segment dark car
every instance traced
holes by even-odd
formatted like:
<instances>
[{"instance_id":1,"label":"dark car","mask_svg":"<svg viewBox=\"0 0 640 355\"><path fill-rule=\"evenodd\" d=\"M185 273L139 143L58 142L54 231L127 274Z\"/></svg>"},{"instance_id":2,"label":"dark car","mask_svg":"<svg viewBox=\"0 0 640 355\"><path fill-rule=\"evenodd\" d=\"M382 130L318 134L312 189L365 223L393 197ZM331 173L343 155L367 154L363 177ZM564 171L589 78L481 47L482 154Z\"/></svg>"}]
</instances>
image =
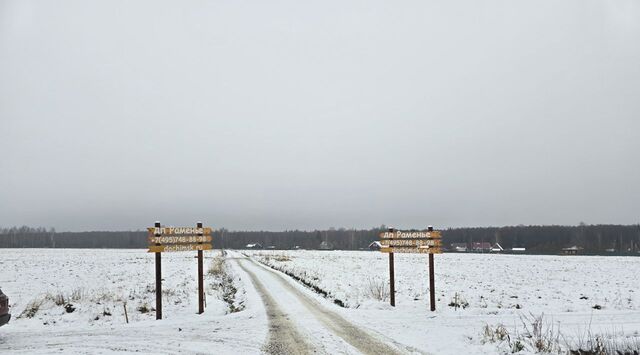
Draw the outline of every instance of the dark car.
<instances>
[{"instance_id":1,"label":"dark car","mask_svg":"<svg viewBox=\"0 0 640 355\"><path fill-rule=\"evenodd\" d=\"M0 290L0 326L4 325L8 323L11 317L9 313L9 300L7 296Z\"/></svg>"}]
</instances>

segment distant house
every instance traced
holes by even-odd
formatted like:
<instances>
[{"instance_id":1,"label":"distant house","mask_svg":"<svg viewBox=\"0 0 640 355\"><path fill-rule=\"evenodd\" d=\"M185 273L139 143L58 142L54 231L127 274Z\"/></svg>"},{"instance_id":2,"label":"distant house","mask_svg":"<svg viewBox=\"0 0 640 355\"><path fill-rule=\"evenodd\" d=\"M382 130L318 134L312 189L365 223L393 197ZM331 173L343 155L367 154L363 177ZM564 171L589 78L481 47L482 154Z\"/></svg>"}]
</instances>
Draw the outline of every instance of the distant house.
<instances>
[{"instance_id":1,"label":"distant house","mask_svg":"<svg viewBox=\"0 0 640 355\"><path fill-rule=\"evenodd\" d=\"M503 252L504 250L502 246L498 243L497 243L492 247L491 247L490 251L493 252Z\"/></svg>"},{"instance_id":2,"label":"distant house","mask_svg":"<svg viewBox=\"0 0 640 355\"><path fill-rule=\"evenodd\" d=\"M473 243L472 244L472 250L475 252L486 252L490 251L492 247L490 242L475 242Z\"/></svg>"},{"instance_id":3,"label":"distant house","mask_svg":"<svg viewBox=\"0 0 640 355\"><path fill-rule=\"evenodd\" d=\"M332 244L326 241L324 241L320 244L319 249L320 250L332 250L334 249Z\"/></svg>"},{"instance_id":4,"label":"distant house","mask_svg":"<svg viewBox=\"0 0 640 355\"><path fill-rule=\"evenodd\" d=\"M295 245L293 248L294 250L298 250L302 248L298 245Z\"/></svg>"},{"instance_id":5,"label":"distant house","mask_svg":"<svg viewBox=\"0 0 640 355\"><path fill-rule=\"evenodd\" d=\"M615 251L615 249L613 248L612 248L605 249L605 252L612 253L616 252Z\"/></svg>"},{"instance_id":6,"label":"distant house","mask_svg":"<svg viewBox=\"0 0 640 355\"><path fill-rule=\"evenodd\" d=\"M267 246L267 248L265 249L272 250L276 249L276 247L272 245L271 246Z\"/></svg>"},{"instance_id":7,"label":"distant house","mask_svg":"<svg viewBox=\"0 0 640 355\"><path fill-rule=\"evenodd\" d=\"M247 244L245 248L248 249L261 249L263 248L261 244L257 243L252 243L254 244Z\"/></svg>"},{"instance_id":8,"label":"distant house","mask_svg":"<svg viewBox=\"0 0 640 355\"><path fill-rule=\"evenodd\" d=\"M378 251L380 250L382 246L380 242L378 241L374 241L368 245L369 250Z\"/></svg>"},{"instance_id":9,"label":"distant house","mask_svg":"<svg viewBox=\"0 0 640 355\"><path fill-rule=\"evenodd\" d=\"M512 249L511 247L511 252L518 253L518 252L521 253L526 251L526 248L522 247L513 247Z\"/></svg>"},{"instance_id":10,"label":"distant house","mask_svg":"<svg viewBox=\"0 0 640 355\"><path fill-rule=\"evenodd\" d=\"M564 248L562 250L562 254L565 255L576 255L582 252L583 248L578 246L570 246L572 247Z\"/></svg>"},{"instance_id":11,"label":"distant house","mask_svg":"<svg viewBox=\"0 0 640 355\"><path fill-rule=\"evenodd\" d=\"M467 244L465 243L452 243L451 246L452 251L459 252L466 252L467 250Z\"/></svg>"}]
</instances>

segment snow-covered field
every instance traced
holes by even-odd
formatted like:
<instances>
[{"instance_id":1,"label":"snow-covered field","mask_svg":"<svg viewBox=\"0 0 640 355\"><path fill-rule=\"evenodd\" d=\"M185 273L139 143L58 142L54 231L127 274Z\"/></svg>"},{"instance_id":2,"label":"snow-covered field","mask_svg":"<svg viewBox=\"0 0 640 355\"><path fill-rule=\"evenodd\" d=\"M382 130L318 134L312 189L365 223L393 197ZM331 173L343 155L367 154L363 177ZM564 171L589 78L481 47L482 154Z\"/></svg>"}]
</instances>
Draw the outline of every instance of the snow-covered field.
<instances>
[{"instance_id":1,"label":"snow-covered field","mask_svg":"<svg viewBox=\"0 0 640 355\"><path fill-rule=\"evenodd\" d=\"M435 256L437 308L445 312L456 310L446 306L457 299L459 303L469 303L464 313L491 314L509 309L538 313L543 312L549 313L592 312L595 305L606 311L627 311L640 310L640 258L628 257L506 255L449 253ZM389 280L388 254L376 252L364 252L338 251L328 252L306 251L249 251L248 254L279 268L301 274L315 282L321 288L331 292L332 298L341 300L352 308L380 306L369 293L370 284L376 285ZM400 305L416 303L428 307L428 257L423 254L395 254L396 303Z\"/></svg>"},{"instance_id":2,"label":"snow-covered field","mask_svg":"<svg viewBox=\"0 0 640 355\"><path fill-rule=\"evenodd\" d=\"M563 342L585 341L598 335L640 343L640 258L622 257L444 254L435 256L437 312L429 312L427 255L396 254L396 308L392 307L374 291L388 283L388 256L379 252L315 251L251 251L231 252L225 266L237 289L232 307L223 300L226 292L219 275L206 275L207 307L204 315L197 315L196 270L195 253L163 253L164 320L155 321L154 257L143 250L0 249L0 288L10 297L13 320L0 329L0 353L102 353L125 352L160 353L260 353L267 339L268 321L262 301L248 275L240 266L241 253L303 279L329 294L325 298L287 277L287 282L361 328L392 340L420 353L446 354L473 353L497 354L510 351L513 345L498 335L486 333L485 325L494 330L502 324L513 339L526 333L534 319L543 314L544 329L553 329L554 334L561 334ZM243 266L264 277L264 286L279 303L294 296L279 297L285 289L268 284L272 278L258 270L259 266L243 261ZM309 324L302 307L298 315L284 303L278 305L297 325ZM206 252L205 269L209 269L219 251ZM125 303L130 323L125 322ZM331 348L339 348L341 342L334 342ZM524 352L535 350L526 344ZM336 299L347 307L336 305Z\"/></svg>"},{"instance_id":3,"label":"snow-covered field","mask_svg":"<svg viewBox=\"0 0 640 355\"><path fill-rule=\"evenodd\" d=\"M640 258L632 257L502 255L454 253L435 255L437 311L429 312L428 279L428 256L416 254L395 254L396 308L389 307L387 300L381 301L376 299L378 285L389 282L388 254L376 252L328 251L251 251L246 253L271 266L306 279L328 293L331 301L338 299L353 311L348 312L356 319L366 318L368 326L381 331L398 330L397 337L401 342L440 353L452 353L451 343L441 339L455 339L457 343L468 343L460 351L478 352L474 345L483 345L483 325L496 326L502 324L512 333L522 333L531 328L534 319L543 315L543 324L568 343L587 341L585 333L620 338L640 344ZM496 351L486 345L481 349ZM434 341L425 340L433 336Z\"/></svg>"},{"instance_id":4,"label":"snow-covered field","mask_svg":"<svg viewBox=\"0 0 640 355\"><path fill-rule=\"evenodd\" d=\"M155 321L155 255L144 250L80 249L0 249L0 288L10 297L12 321L0 329L0 353L10 350L15 353L85 353L138 352L147 353L206 352L213 344L223 353L232 353L244 349L249 352L260 347L260 342L264 339L266 323L252 328L246 326L245 318L255 318L260 309L231 313L230 305L223 301L223 290L219 276L207 273L219 251L205 252L206 312L197 316L197 260L194 253L162 253L163 299L163 321ZM247 298L241 280L237 279L239 286L234 307L242 308ZM240 333L254 335L245 338L236 336ZM125 303L130 324L126 324ZM67 305L71 305L72 312L67 311Z\"/></svg>"},{"instance_id":5,"label":"snow-covered field","mask_svg":"<svg viewBox=\"0 0 640 355\"><path fill-rule=\"evenodd\" d=\"M155 319L155 314L152 310L155 306L155 267L153 255L140 250L101 250L1 249L0 267L3 271L0 281L0 287L10 296L13 316L17 316L39 304L38 310L33 317L22 316L16 323L28 322L45 325L86 323L90 325L120 323L125 322L124 306L126 302L130 322ZM197 309L197 265L193 253L164 253L163 258L163 307L165 318L169 319L177 315L194 313ZM210 287L207 291L208 311L218 314L225 314L226 305ZM68 303L77 310L69 313L64 309Z\"/></svg>"}]
</instances>

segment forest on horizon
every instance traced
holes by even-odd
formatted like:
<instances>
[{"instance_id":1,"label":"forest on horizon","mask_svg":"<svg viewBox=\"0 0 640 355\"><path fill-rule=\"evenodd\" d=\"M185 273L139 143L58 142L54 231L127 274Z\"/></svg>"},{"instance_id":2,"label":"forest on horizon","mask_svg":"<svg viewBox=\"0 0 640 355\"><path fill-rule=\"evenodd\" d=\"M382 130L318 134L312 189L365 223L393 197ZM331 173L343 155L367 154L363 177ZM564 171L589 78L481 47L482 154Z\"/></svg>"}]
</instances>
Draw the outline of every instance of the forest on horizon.
<instances>
[{"instance_id":1,"label":"forest on horizon","mask_svg":"<svg viewBox=\"0 0 640 355\"><path fill-rule=\"evenodd\" d=\"M640 254L640 224L632 225L591 225L581 224L577 226L521 226L454 228L442 230L443 246L447 249L453 244L467 244L471 250L472 243L498 243L506 250L516 247L525 248L527 253L538 254L558 254L563 248L578 246L586 254L602 254L606 252L618 254ZM249 244L257 244L279 250L300 249L320 249L321 244L331 249L344 250L354 250L367 249L370 243L379 239L377 235L388 227L382 226L369 229L349 229L345 228L309 231L294 230L277 232L267 231L230 231L223 228L213 231L213 248L243 249ZM0 248L147 248L147 231L124 231L56 232L53 228L33 227L23 227L0 228Z\"/></svg>"}]
</instances>

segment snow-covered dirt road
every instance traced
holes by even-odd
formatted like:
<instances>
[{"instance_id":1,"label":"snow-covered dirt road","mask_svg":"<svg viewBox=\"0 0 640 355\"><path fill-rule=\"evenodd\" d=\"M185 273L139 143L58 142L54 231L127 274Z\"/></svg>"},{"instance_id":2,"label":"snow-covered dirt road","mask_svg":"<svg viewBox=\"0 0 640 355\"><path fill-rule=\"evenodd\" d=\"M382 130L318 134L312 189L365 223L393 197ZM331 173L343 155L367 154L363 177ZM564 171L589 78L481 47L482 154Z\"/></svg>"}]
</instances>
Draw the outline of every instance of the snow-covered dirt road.
<instances>
[{"instance_id":1,"label":"snow-covered dirt road","mask_svg":"<svg viewBox=\"0 0 640 355\"><path fill-rule=\"evenodd\" d=\"M254 273L243 266L241 261L240 266L250 277L263 302L268 318L269 326L268 343L264 346L265 353L276 354L305 354L313 352L313 346L297 331L296 326L290 319L287 313L283 312L275 299Z\"/></svg>"},{"instance_id":2,"label":"snow-covered dirt road","mask_svg":"<svg viewBox=\"0 0 640 355\"><path fill-rule=\"evenodd\" d=\"M396 354L414 352L407 349L398 344L389 345L394 342L380 334L375 334L351 323L322 303L328 301L317 299L306 290L298 287L287 276L267 268L248 258L237 257L236 261L239 265L249 276L263 300L269 319L269 340L264 349L269 354L284 354L331 353Z\"/></svg>"}]
</instances>

